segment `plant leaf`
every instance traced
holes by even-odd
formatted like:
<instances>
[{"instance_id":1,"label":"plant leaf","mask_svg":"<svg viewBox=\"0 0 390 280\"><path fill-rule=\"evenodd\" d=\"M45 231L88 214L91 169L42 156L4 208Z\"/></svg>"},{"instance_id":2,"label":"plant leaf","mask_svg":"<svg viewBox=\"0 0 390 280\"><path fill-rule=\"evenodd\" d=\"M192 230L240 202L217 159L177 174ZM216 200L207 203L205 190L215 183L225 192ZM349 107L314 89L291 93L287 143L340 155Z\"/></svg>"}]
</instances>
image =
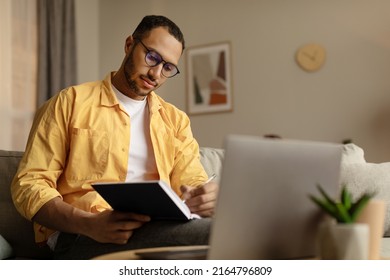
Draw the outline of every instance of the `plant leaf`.
<instances>
[{"instance_id":1,"label":"plant leaf","mask_svg":"<svg viewBox=\"0 0 390 280\"><path fill-rule=\"evenodd\" d=\"M317 184L317 187L321 194L325 199L327 202L335 206L336 204L336 203L333 199L329 197L320 184Z\"/></svg>"},{"instance_id":2,"label":"plant leaf","mask_svg":"<svg viewBox=\"0 0 390 280\"><path fill-rule=\"evenodd\" d=\"M350 213L351 219L352 217L353 222L356 221L356 220L360 213L366 205L370 199L374 196L373 192L372 194L363 194L356 202L352 204L352 206L349 211Z\"/></svg>"},{"instance_id":3,"label":"plant leaf","mask_svg":"<svg viewBox=\"0 0 390 280\"><path fill-rule=\"evenodd\" d=\"M337 206L338 214L336 218L338 222L343 223L352 223L353 221L350 215L350 214L343 203L337 203L336 208Z\"/></svg>"},{"instance_id":4,"label":"plant leaf","mask_svg":"<svg viewBox=\"0 0 390 280\"><path fill-rule=\"evenodd\" d=\"M310 199L316 204L323 210L328 214L333 217L335 217L336 214L337 216L337 209L335 204L331 203L330 203L326 200L321 200L316 197L309 195Z\"/></svg>"},{"instance_id":5,"label":"plant leaf","mask_svg":"<svg viewBox=\"0 0 390 280\"><path fill-rule=\"evenodd\" d=\"M351 208L352 204L352 199L351 195L347 189L345 184L344 186L343 184L341 195L341 201L347 211L348 210Z\"/></svg>"}]
</instances>

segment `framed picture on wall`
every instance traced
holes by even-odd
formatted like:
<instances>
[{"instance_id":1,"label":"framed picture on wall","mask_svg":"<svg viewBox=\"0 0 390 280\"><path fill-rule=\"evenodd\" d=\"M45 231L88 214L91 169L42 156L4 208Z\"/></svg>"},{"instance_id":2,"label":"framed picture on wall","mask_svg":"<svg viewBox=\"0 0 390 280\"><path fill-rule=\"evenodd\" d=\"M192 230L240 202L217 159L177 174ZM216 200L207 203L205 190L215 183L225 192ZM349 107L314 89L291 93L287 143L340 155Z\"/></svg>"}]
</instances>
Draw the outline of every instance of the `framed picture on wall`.
<instances>
[{"instance_id":1,"label":"framed picture on wall","mask_svg":"<svg viewBox=\"0 0 390 280\"><path fill-rule=\"evenodd\" d=\"M192 115L210 113L227 112L233 110L232 90L231 45L229 42L223 42L212 44L188 48L186 54L186 62L187 74L186 78L187 98L187 114Z\"/></svg>"}]
</instances>

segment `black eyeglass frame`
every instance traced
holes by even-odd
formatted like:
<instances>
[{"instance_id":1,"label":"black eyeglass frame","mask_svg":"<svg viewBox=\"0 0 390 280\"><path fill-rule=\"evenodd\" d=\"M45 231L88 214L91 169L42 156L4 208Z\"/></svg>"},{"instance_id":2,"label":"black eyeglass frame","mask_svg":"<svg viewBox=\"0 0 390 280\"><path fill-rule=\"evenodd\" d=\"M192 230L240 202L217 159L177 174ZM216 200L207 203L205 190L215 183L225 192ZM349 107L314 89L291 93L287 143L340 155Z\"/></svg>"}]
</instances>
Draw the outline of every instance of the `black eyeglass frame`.
<instances>
[{"instance_id":1,"label":"black eyeglass frame","mask_svg":"<svg viewBox=\"0 0 390 280\"><path fill-rule=\"evenodd\" d=\"M162 63L163 65L161 72L163 76L167 78L171 78L175 76L180 73L180 72L177 66L174 64L170 62L165 61L163 58L157 51L151 50L139 39L136 39L137 41L141 43L141 44L145 49L147 51L145 55L145 61L148 66L153 67L157 66ZM177 72L172 75L168 76L169 75L164 74L164 66L168 64L169 66L173 66L176 70ZM149 64L147 58L151 53L155 54L159 59L160 57L160 61L153 65ZM155 57L154 55L153 57Z\"/></svg>"}]
</instances>

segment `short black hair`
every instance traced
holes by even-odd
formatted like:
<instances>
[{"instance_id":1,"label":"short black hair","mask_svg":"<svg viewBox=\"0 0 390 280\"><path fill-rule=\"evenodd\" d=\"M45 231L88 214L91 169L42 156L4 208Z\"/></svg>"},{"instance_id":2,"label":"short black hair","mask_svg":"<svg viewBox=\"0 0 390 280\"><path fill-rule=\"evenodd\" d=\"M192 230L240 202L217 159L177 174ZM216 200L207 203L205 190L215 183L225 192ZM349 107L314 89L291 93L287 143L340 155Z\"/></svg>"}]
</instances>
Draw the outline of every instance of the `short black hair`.
<instances>
[{"instance_id":1,"label":"short black hair","mask_svg":"<svg viewBox=\"0 0 390 280\"><path fill-rule=\"evenodd\" d=\"M183 51L185 47L185 42L183 34L178 26L172 21L165 16L157 15L149 15L144 17L135 30L132 35L136 39L140 39L140 40L149 35L150 31L158 27L163 27L167 28L168 32L178 40L182 45Z\"/></svg>"}]
</instances>

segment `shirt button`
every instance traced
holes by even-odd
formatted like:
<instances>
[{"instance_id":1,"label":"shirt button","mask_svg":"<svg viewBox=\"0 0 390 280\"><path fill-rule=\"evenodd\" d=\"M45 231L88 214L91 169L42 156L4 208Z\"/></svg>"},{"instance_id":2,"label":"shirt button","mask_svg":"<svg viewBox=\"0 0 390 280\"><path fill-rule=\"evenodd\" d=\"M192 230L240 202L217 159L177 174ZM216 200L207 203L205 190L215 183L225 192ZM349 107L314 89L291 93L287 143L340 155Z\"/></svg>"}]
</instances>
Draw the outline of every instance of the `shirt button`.
<instances>
[{"instance_id":1,"label":"shirt button","mask_svg":"<svg viewBox=\"0 0 390 280\"><path fill-rule=\"evenodd\" d=\"M122 152L125 152L127 150L124 148L122 148Z\"/></svg>"}]
</instances>

